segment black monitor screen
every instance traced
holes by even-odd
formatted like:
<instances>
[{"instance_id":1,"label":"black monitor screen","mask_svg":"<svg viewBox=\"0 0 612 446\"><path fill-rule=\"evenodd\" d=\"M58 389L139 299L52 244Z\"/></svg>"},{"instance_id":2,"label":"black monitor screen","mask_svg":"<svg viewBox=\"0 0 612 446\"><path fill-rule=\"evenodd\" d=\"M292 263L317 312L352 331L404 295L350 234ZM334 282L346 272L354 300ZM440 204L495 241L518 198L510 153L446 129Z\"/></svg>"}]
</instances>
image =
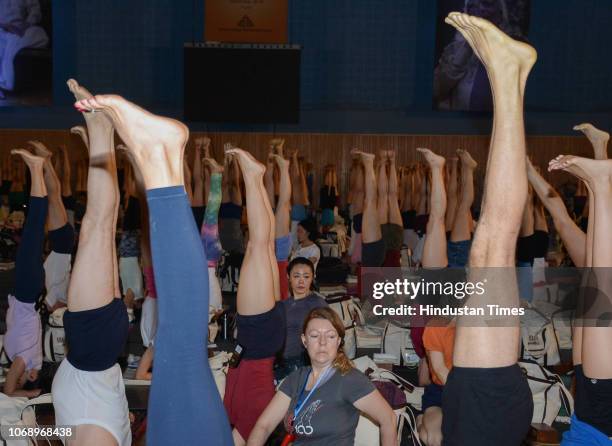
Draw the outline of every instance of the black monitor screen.
<instances>
[{"instance_id":1,"label":"black monitor screen","mask_svg":"<svg viewBox=\"0 0 612 446\"><path fill-rule=\"evenodd\" d=\"M301 50L297 48L276 48L236 46L232 47L197 45L185 45L184 70L184 111L186 121L197 121L237 123L297 123L299 119L300 95L300 58Z\"/></svg>"}]
</instances>

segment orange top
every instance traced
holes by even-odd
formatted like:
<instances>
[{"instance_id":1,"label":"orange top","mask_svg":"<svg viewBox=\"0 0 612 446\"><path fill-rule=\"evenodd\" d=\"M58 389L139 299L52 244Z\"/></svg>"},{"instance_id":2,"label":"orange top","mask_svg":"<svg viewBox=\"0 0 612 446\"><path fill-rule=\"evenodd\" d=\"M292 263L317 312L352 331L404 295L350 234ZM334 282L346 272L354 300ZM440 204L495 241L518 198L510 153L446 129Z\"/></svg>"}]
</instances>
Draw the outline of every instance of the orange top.
<instances>
[{"instance_id":1,"label":"orange top","mask_svg":"<svg viewBox=\"0 0 612 446\"><path fill-rule=\"evenodd\" d=\"M455 325L452 326L428 326L424 329L423 339L424 346L427 352L434 351L440 352L443 354L445 364L449 371L452 369L455 329ZM432 380L435 384L443 385L442 381L432 368L431 363L428 356L429 367Z\"/></svg>"}]
</instances>

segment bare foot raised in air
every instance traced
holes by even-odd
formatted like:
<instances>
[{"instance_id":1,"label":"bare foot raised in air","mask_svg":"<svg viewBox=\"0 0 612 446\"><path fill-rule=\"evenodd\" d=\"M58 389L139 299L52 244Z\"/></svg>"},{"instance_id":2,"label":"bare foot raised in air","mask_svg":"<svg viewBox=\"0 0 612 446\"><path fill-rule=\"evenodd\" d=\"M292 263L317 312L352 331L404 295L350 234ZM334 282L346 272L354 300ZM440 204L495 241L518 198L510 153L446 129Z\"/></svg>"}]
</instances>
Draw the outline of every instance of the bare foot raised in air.
<instances>
[{"instance_id":1,"label":"bare foot raised in air","mask_svg":"<svg viewBox=\"0 0 612 446\"><path fill-rule=\"evenodd\" d=\"M485 66L493 84L502 79L507 79L507 75L514 76L518 74L522 87L524 88L528 75L537 58L537 53L534 48L527 44L513 39L500 30L488 20L462 13L451 12L445 20L446 23L456 28L471 46L475 53Z\"/></svg>"},{"instance_id":2,"label":"bare foot raised in air","mask_svg":"<svg viewBox=\"0 0 612 446\"><path fill-rule=\"evenodd\" d=\"M224 167L220 165L219 164L215 159L210 157L207 157L203 159L204 164L210 169L211 174L218 173L223 173L224 171Z\"/></svg>"},{"instance_id":3,"label":"bare foot raised in air","mask_svg":"<svg viewBox=\"0 0 612 446\"><path fill-rule=\"evenodd\" d=\"M210 158L210 145L211 139L208 137L199 137L195 139L195 148L203 151L203 158Z\"/></svg>"},{"instance_id":4,"label":"bare foot raised in air","mask_svg":"<svg viewBox=\"0 0 612 446\"><path fill-rule=\"evenodd\" d=\"M52 152L49 150L47 148L42 142L33 140L32 141L28 141L28 144L33 147L36 155L46 159L50 158L52 156Z\"/></svg>"},{"instance_id":5,"label":"bare foot raised in air","mask_svg":"<svg viewBox=\"0 0 612 446\"><path fill-rule=\"evenodd\" d=\"M73 134L80 136L80 137L84 144L87 149L89 150L89 140L87 130L82 126L75 126L70 129L70 133Z\"/></svg>"},{"instance_id":6,"label":"bare foot raised in air","mask_svg":"<svg viewBox=\"0 0 612 446\"><path fill-rule=\"evenodd\" d=\"M184 149L189 135L187 127L183 124L176 120L155 115L149 112L117 95L97 95L93 97L76 102L75 106L79 111L91 110L100 111L110 119L122 140L123 140L139 166L147 189L183 184L183 167L182 162Z\"/></svg>"},{"instance_id":7,"label":"bare foot raised in air","mask_svg":"<svg viewBox=\"0 0 612 446\"><path fill-rule=\"evenodd\" d=\"M462 165L462 167L474 169L478 166L477 162L473 159L468 151L461 149L457 149L456 153L461 161Z\"/></svg>"},{"instance_id":8,"label":"bare foot raised in air","mask_svg":"<svg viewBox=\"0 0 612 446\"><path fill-rule=\"evenodd\" d=\"M79 84L76 80L71 78L67 81L67 85L70 91L75 97L76 101L89 98L93 96L87 89Z\"/></svg>"},{"instance_id":9,"label":"bare foot raised in air","mask_svg":"<svg viewBox=\"0 0 612 446\"><path fill-rule=\"evenodd\" d=\"M288 168L289 164L289 160L287 160L282 156L278 154L270 154L270 158L278 165L278 167L281 171L285 168Z\"/></svg>"},{"instance_id":10,"label":"bare foot raised in air","mask_svg":"<svg viewBox=\"0 0 612 446\"><path fill-rule=\"evenodd\" d=\"M266 169L264 165L259 162L248 152L242 149L238 148L232 148L228 150L227 149L226 154L236 158L245 179L249 176L259 176L263 177Z\"/></svg>"},{"instance_id":11,"label":"bare foot raised in air","mask_svg":"<svg viewBox=\"0 0 612 446\"><path fill-rule=\"evenodd\" d=\"M351 150L351 155L357 157L361 159L362 163L367 163L365 162L373 163L375 158L375 155L371 153L367 153L355 148Z\"/></svg>"},{"instance_id":12,"label":"bare foot raised in air","mask_svg":"<svg viewBox=\"0 0 612 446\"><path fill-rule=\"evenodd\" d=\"M30 170L39 168L42 169L45 161L43 157L38 156L25 149L11 149L11 155L17 155L21 157Z\"/></svg>"},{"instance_id":13,"label":"bare foot raised in air","mask_svg":"<svg viewBox=\"0 0 612 446\"><path fill-rule=\"evenodd\" d=\"M426 160L429 165L431 169L438 168L443 168L445 163L445 158L441 156L436 154L429 149L425 148L417 148L416 150L422 154Z\"/></svg>"},{"instance_id":14,"label":"bare foot raised in air","mask_svg":"<svg viewBox=\"0 0 612 446\"><path fill-rule=\"evenodd\" d=\"M592 186L603 183L609 185L612 180L612 160L598 160L570 155L560 155L550 161L548 171L557 170L563 170L581 179Z\"/></svg>"},{"instance_id":15,"label":"bare foot raised in air","mask_svg":"<svg viewBox=\"0 0 612 446\"><path fill-rule=\"evenodd\" d=\"M99 126L97 125L102 125L105 129L111 127L107 117L100 114L94 113L96 110L89 108L87 109L79 109L88 124L90 131L92 125ZM88 99L94 96L74 79L68 79L67 84L69 89L75 97L76 101L80 101ZM82 135L81 136L89 149L89 144Z\"/></svg>"},{"instance_id":16,"label":"bare foot raised in air","mask_svg":"<svg viewBox=\"0 0 612 446\"><path fill-rule=\"evenodd\" d=\"M595 155L595 159L607 159L607 145L610 138L610 134L602 130L598 129L589 123L583 123L573 127L573 130L577 131L581 131L589 140L594 147Z\"/></svg>"}]
</instances>

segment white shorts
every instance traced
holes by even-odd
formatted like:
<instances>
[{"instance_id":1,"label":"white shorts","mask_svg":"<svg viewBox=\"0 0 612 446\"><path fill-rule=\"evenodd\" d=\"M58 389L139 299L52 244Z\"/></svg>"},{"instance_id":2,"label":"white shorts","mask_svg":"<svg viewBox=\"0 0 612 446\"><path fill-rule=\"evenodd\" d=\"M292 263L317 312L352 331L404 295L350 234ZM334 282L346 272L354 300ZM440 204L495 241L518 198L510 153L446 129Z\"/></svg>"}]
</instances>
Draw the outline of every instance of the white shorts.
<instances>
[{"instance_id":1,"label":"white shorts","mask_svg":"<svg viewBox=\"0 0 612 446\"><path fill-rule=\"evenodd\" d=\"M71 255L58 253L52 250L44 262L45 278L45 284L47 292L45 299L48 306L51 307L59 301L65 303L67 302L67 293L70 280L71 266Z\"/></svg>"},{"instance_id":2,"label":"white shorts","mask_svg":"<svg viewBox=\"0 0 612 446\"><path fill-rule=\"evenodd\" d=\"M142 305L142 309L140 327L141 335L144 347L147 348L153 345L157 327L157 299L147 296Z\"/></svg>"},{"instance_id":3,"label":"white shorts","mask_svg":"<svg viewBox=\"0 0 612 446\"><path fill-rule=\"evenodd\" d=\"M107 370L94 372L83 371L76 368L65 358L58 369L53 382L52 391L56 425L70 425L74 426L90 424L102 427L114 436L119 446L131 446L131 434L128 405L120 366L116 364Z\"/></svg>"},{"instance_id":4,"label":"white shorts","mask_svg":"<svg viewBox=\"0 0 612 446\"><path fill-rule=\"evenodd\" d=\"M122 292L124 296L128 289L132 289L135 299L141 299L144 297L143 288L143 279L138 257L120 257L119 262L119 270L122 287Z\"/></svg>"}]
</instances>

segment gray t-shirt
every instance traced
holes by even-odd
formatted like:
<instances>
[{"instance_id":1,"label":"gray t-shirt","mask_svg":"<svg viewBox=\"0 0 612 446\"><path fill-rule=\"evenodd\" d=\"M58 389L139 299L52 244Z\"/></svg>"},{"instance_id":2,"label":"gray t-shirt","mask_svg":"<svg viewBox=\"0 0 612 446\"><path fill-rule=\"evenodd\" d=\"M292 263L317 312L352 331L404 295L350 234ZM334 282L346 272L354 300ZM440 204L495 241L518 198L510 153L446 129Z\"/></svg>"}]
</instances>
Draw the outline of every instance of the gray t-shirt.
<instances>
[{"instance_id":1,"label":"gray t-shirt","mask_svg":"<svg viewBox=\"0 0 612 446\"><path fill-rule=\"evenodd\" d=\"M301 356L304 349L301 339L302 327L305 319L312 309L323 307L327 307L328 305L323 296L313 293L304 298L295 300L292 296L282 302L286 316L286 328L287 332L283 354L283 358L293 358Z\"/></svg>"},{"instance_id":2,"label":"gray t-shirt","mask_svg":"<svg viewBox=\"0 0 612 446\"><path fill-rule=\"evenodd\" d=\"M374 391L375 387L363 373L354 368L343 376L337 369L328 380L317 388L301 410L294 423L294 431L296 438L293 445L325 446L329 445L340 446L354 446L355 432L359 418L359 411L352 405L358 400ZM302 367L291 374L284 380L279 389L283 393L291 398L291 404L284 421L287 428L288 419L293 417L293 413L302 389L307 378L310 367ZM303 398L309 394L305 390Z\"/></svg>"}]
</instances>

